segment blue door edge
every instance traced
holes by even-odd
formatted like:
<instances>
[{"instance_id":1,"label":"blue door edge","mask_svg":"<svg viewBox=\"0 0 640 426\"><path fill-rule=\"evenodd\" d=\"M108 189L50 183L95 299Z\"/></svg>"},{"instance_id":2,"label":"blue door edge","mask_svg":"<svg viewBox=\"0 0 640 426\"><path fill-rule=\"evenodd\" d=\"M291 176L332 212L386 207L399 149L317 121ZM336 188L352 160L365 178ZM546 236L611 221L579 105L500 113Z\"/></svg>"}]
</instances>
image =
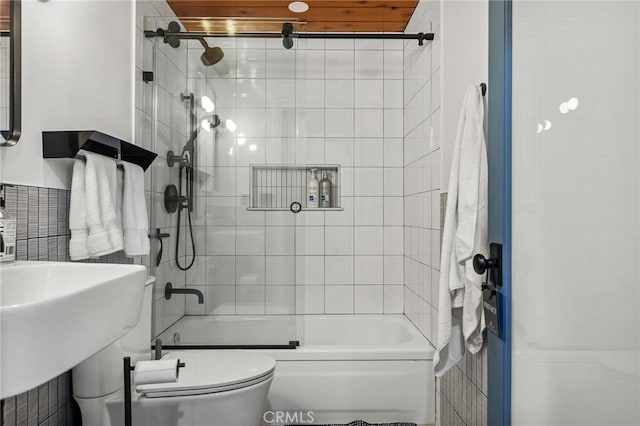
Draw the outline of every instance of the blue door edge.
<instances>
[{"instance_id":1,"label":"blue door edge","mask_svg":"<svg viewBox=\"0 0 640 426\"><path fill-rule=\"evenodd\" d=\"M491 426L509 426L511 422L511 273L511 251L512 247L511 232L511 187L512 167L511 163L512 123L512 0L489 0L489 84L488 115L489 197L489 242L503 243L503 285L500 290L498 302L502 313L500 323L502 339L488 332L487 360L488 364L488 379L487 424Z\"/></svg>"}]
</instances>

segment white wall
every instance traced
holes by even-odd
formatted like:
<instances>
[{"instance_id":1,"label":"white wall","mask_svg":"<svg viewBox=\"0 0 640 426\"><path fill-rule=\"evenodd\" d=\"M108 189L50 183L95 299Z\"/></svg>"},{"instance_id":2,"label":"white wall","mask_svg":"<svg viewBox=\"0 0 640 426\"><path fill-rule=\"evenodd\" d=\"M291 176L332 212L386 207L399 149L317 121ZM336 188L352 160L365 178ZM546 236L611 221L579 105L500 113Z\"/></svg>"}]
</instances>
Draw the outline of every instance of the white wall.
<instances>
[{"instance_id":1,"label":"white wall","mask_svg":"<svg viewBox=\"0 0 640 426\"><path fill-rule=\"evenodd\" d=\"M78 1L54 0L46 2L27 0L23 2L22 28L23 32L22 136L17 146L0 149L1 181L8 183L63 188L70 188L70 160L42 160L42 130L97 130L129 141L133 141L134 111L133 71L134 67L134 0L102 0Z\"/></svg>"},{"instance_id":2,"label":"white wall","mask_svg":"<svg viewBox=\"0 0 640 426\"><path fill-rule=\"evenodd\" d=\"M638 402L640 398L640 179L640 25L640 5L636 2L539 2L515 1L513 11L514 38L513 51L513 344L512 425L640 425ZM573 97L579 98L579 108L562 115L558 106ZM537 125L549 120L550 128L537 133Z\"/></svg>"},{"instance_id":3,"label":"white wall","mask_svg":"<svg viewBox=\"0 0 640 426\"><path fill-rule=\"evenodd\" d=\"M441 109L442 131L442 164L441 187L443 192L448 192L449 173L452 156L453 144L456 134L458 121L465 91L469 85L477 85L488 82L488 0L442 0L442 48L433 53L441 55L441 72L434 76L434 81L441 81L442 101ZM434 93L439 89L435 88Z\"/></svg>"}]
</instances>

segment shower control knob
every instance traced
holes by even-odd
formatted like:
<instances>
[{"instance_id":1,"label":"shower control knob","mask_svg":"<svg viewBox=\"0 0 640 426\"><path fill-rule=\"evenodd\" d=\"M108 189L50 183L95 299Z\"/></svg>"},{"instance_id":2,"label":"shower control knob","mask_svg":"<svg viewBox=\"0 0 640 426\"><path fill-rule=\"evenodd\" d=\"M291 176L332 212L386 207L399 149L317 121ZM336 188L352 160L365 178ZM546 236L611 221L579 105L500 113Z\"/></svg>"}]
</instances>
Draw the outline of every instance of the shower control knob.
<instances>
[{"instance_id":1,"label":"shower control knob","mask_svg":"<svg viewBox=\"0 0 640 426\"><path fill-rule=\"evenodd\" d=\"M488 270L494 269L498 267L498 263L497 259L492 258L488 259L483 256L485 255L480 254L476 254L473 259L473 267L475 272L480 275L484 274Z\"/></svg>"},{"instance_id":2,"label":"shower control knob","mask_svg":"<svg viewBox=\"0 0 640 426\"><path fill-rule=\"evenodd\" d=\"M295 213L299 213L302 209L302 206L300 202L293 202L292 204L291 202L290 208L291 212Z\"/></svg>"}]
</instances>

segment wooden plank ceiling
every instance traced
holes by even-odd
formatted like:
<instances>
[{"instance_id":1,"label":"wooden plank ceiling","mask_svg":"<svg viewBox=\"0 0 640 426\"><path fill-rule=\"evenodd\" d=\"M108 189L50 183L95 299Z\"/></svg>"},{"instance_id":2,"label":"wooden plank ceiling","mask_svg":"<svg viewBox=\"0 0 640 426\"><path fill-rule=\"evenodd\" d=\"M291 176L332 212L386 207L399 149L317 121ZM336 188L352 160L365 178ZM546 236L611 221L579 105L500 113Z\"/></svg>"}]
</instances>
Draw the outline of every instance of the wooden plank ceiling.
<instances>
[{"instance_id":1,"label":"wooden plank ceiling","mask_svg":"<svg viewBox=\"0 0 640 426\"><path fill-rule=\"evenodd\" d=\"M9 5L9 0L0 0L0 31L8 31L9 29L9 14L10 10Z\"/></svg>"},{"instance_id":2,"label":"wooden plank ceiling","mask_svg":"<svg viewBox=\"0 0 640 426\"><path fill-rule=\"evenodd\" d=\"M239 32L279 32L283 22L296 19L307 23L301 27L310 32L403 32L419 0L305 0L310 9L304 13L293 13L288 8L290 0L167 0L176 14L190 31L198 31L209 28L217 32L215 21L189 18L249 18L244 21L240 20L235 30ZM271 22L260 21L267 17Z\"/></svg>"}]
</instances>

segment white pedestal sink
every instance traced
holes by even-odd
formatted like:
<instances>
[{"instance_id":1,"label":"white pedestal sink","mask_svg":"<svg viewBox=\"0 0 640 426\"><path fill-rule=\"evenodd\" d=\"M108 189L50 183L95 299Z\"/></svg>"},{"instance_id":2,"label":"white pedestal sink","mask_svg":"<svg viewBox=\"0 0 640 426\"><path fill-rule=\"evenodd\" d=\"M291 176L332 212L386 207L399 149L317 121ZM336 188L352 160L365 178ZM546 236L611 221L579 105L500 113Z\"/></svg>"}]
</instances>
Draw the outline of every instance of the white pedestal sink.
<instances>
[{"instance_id":1,"label":"white pedestal sink","mask_svg":"<svg viewBox=\"0 0 640 426\"><path fill-rule=\"evenodd\" d=\"M0 399L15 395L33 388L63 373L123 336L137 324L140 315L147 272L145 266L133 265L69 263L61 262L15 262L0 265Z\"/></svg>"}]
</instances>

